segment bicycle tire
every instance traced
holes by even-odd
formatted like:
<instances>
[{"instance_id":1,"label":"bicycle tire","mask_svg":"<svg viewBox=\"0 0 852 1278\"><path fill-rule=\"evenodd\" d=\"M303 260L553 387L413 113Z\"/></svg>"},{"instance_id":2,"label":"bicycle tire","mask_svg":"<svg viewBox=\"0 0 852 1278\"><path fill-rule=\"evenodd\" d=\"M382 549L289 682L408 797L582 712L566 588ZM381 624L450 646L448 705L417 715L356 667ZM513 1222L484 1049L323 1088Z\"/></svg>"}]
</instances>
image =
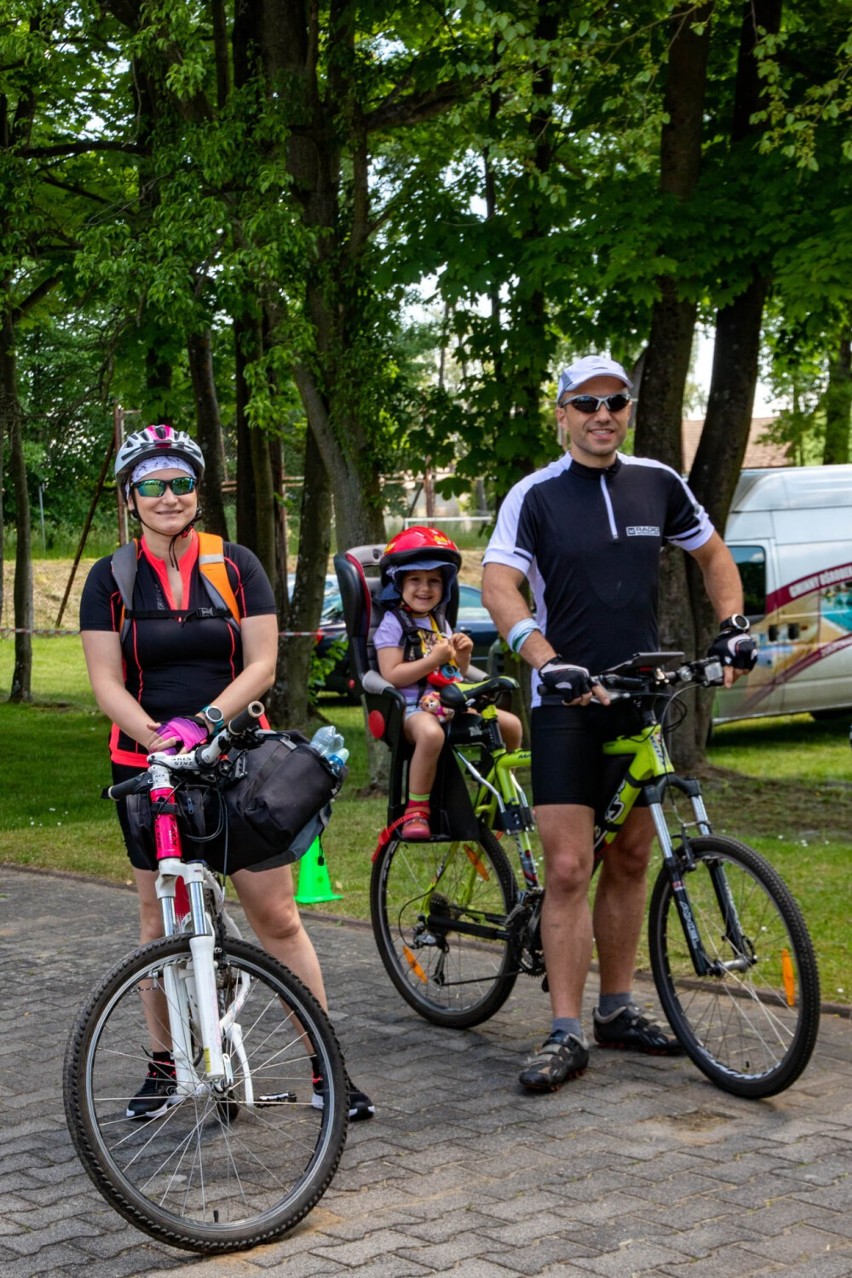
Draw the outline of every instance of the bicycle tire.
<instances>
[{"instance_id":1,"label":"bicycle tire","mask_svg":"<svg viewBox=\"0 0 852 1278\"><path fill-rule=\"evenodd\" d=\"M232 983L244 973L251 979L247 997L238 1015L244 1056L232 1037L225 1041L235 1068L230 1087L216 1092L208 1086L170 1105L161 1118L128 1120L125 1110L148 1065L145 1045L151 1041L139 988L161 988L166 967L174 966L181 977L191 959L187 935L153 942L128 955L105 976L78 1015L69 1037L64 1064L64 1100L68 1127L78 1155L98 1191L124 1218L150 1235L173 1246L203 1253L226 1253L273 1241L290 1229L318 1203L334 1175L344 1147L348 1122L348 1094L342 1055L333 1030L316 999L287 968L256 946L230 937L215 953L221 1006ZM324 1080L322 1108L314 1103L313 1078L315 1061Z\"/></svg>"},{"instance_id":2,"label":"bicycle tire","mask_svg":"<svg viewBox=\"0 0 852 1278\"><path fill-rule=\"evenodd\" d=\"M513 947L505 928L505 921L518 899L518 889L511 865L492 832L482 826L478 840L408 842L393 837L373 864L370 893L372 926L379 953L394 986L412 1008L434 1024L458 1029L472 1027L488 1019L503 1005L513 989L518 973ZM501 932L499 939L464 934L452 926L452 921L471 927L479 926ZM436 924L431 930L426 924L431 911Z\"/></svg>"},{"instance_id":3,"label":"bicycle tire","mask_svg":"<svg viewBox=\"0 0 852 1278\"><path fill-rule=\"evenodd\" d=\"M789 1087L805 1069L816 1042L820 1012L819 974L813 947L799 907L778 874L762 856L743 843L721 836L702 836L688 842L694 863L684 870L683 879L693 916L708 958L719 963L714 975L696 975L665 865L661 871L652 894L649 917L649 945L652 969L660 1001L675 1035L696 1066L719 1087L737 1096L756 1099L772 1096ZM739 952L725 937L724 918L709 871L721 865L746 943Z\"/></svg>"}]
</instances>

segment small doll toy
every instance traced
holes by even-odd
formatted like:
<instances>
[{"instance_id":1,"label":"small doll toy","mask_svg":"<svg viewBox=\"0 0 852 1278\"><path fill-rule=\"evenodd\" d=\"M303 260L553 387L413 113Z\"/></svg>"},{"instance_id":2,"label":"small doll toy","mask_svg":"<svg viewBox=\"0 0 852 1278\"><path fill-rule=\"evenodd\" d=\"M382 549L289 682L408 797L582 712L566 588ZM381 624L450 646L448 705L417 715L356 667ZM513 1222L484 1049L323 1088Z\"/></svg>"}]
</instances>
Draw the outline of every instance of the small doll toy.
<instances>
[{"instance_id":1,"label":"small doll toy","mask_svg":"<svg viewBox=\"0 0 852 1278\"><path fill-rule=\"evenodd\" d=\"M441 703L440 694L437 690L429 689L422 694L418 703L418 709L432 714L440 720L448 721L453 717L454 711L446 707Z\"/></svg>"}]
</instances>

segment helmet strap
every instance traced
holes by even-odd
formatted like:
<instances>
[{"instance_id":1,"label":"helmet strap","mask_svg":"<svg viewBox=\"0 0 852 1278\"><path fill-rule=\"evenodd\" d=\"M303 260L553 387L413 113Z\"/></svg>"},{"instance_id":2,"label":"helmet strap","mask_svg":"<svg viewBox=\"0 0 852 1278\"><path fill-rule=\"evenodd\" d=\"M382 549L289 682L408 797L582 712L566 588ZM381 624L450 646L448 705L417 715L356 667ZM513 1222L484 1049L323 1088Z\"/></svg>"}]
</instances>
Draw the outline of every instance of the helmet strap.
<instances>
[{"instance_id":1,"label":"helmet strap","mask_svg":"<svg viewBox=\"0 0 852 1278\"><path fill-rule=\"evenodd\" d=\"M201 517L203 513L199 508L195 515L178 533L174 534L169 543L168 552L168 559L173 567L178 567L178 558L175 552L175 546L177 542L188 537L194 525ZM148 529L153 533L158 533L154 527L145 523L135 508L130 508L132 512L144 529Z\"/></svg>"}]
</instances>

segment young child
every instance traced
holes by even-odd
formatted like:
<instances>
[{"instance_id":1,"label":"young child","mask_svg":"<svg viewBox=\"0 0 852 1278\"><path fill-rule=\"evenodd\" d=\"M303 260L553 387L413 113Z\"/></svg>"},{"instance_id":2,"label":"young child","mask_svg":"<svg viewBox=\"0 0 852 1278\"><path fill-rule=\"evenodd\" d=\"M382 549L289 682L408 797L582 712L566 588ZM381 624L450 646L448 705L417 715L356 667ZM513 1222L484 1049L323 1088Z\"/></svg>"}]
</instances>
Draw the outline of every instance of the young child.
<instances>
[{"instance_id":1,"label":"young child","mask_svg":"<svg viewBox=\"0 0 852 1278\"><path fill-rule=\"evenodd\" d=\"M430 838L430 796L439 756L445 740L444 723L447 717L436 713L435 693L441 686L464 679L470 664L473 643L469 636L451 631L444 614L462 560L459 550L443 532L427 527L412 527L390 540L380 563L384 589L379 599L389 607L373 636L381 675L403 693L407 702L404 734L414 747L408 775L409 795L400 837L407 840L424 840ZM521 741L521 724L515 715L502 711L497 714L508 749L518 749Z\"/></svg>"}]
</instances>

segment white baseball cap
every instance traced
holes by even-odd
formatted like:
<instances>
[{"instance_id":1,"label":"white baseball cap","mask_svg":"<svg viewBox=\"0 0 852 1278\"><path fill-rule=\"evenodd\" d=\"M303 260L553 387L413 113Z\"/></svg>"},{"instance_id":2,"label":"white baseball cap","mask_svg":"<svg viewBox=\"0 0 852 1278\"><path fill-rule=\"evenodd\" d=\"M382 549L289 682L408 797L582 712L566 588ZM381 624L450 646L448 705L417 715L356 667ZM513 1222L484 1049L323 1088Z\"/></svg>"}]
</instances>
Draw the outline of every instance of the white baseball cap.
<instances>
[{"instance_id":1,"label":"white baseball cap","mask_svg":"<svg viewBox=\"0 0 852 1278\"><path fill-rule=\"evenodd\" d=\"M560 375L558 383L557 404L566 391L574 391L586 382L596 377L605 376L613 377L623 382L629 391L633 384L624 369L619 363L604 356L590 355L580 359L563 371Z\"/></svg>"}]
</instances>

